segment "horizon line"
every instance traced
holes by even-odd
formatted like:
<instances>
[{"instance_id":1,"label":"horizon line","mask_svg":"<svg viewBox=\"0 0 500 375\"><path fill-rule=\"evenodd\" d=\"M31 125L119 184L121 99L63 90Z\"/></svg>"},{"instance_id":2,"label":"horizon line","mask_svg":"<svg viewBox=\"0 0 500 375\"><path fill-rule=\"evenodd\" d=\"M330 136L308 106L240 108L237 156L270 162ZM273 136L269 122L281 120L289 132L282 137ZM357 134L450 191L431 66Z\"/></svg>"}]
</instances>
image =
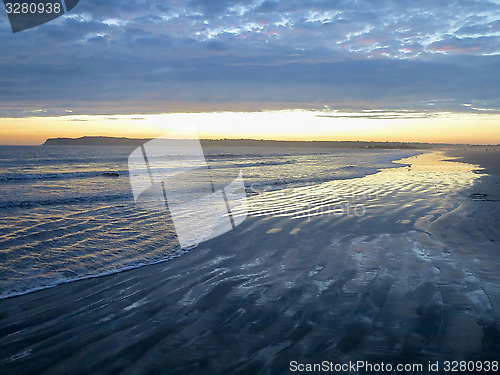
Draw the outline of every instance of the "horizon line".
<instances>
[{"instance_id":1,"label":"horizon line","mask_svg":"<svg viewBox=\"0 0 500 375\"><path fill-rule=\"evenodd\" d=\"M353 140L321 140L317 139L309 140L299 140L252 138L198 138L199 141L233 141L268 142L295 143L355 143L390 144L413 145L466 146L495 146L500 147L500 144L492 143L457 143L435 142L427 142L403 141L399 140L395 141ZM112 136L92 135L86 135L88 136L74 137L65 137L47 138L44 142L37 144L0 144L0 146L43 146L48 140L79 140L87 138L99 138L120 140L143 141L148 141L156 138L137 138ZM103 145L106 146L121 146L119 145ZM95 145L86 145L90 147ZM87 146L85 145L77 145L80 146Z\"/></svg>"}]
</instances>

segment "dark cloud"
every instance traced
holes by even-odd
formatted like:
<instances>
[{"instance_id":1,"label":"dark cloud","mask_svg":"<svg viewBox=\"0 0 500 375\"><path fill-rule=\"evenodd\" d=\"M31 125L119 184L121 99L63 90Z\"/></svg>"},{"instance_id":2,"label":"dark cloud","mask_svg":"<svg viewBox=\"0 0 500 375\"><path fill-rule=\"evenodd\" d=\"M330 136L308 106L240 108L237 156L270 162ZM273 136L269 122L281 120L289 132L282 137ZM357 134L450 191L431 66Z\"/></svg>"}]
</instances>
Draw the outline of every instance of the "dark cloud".
<instances>
[{"instance_id":1,"label":"dark cloud","mask_svg":"<svg viewBox=\"0 0 500 375\"><path fill-rule=\"evenodd\" d=\"M0 107L4 114L27 110L32 106L44 106L49 111L70 109L89 112L157 111L169 110L171 103L186 103L196 107L196 103L240 103L243 107L265 107L271 102L283 107L326 105L365 108L425 108L431 102L434 108L472 110L473 106L464 107L462 103L475 103L479 106L500 109L499 79L500 75L500 5L495 1L473 0L423 1L393 0L370 1L284 0L211 0L131 1L107 2L89 0L80 2L69 14L43 26L12 35L5 17L0 17Z\"/></svg>"}]
</instances>

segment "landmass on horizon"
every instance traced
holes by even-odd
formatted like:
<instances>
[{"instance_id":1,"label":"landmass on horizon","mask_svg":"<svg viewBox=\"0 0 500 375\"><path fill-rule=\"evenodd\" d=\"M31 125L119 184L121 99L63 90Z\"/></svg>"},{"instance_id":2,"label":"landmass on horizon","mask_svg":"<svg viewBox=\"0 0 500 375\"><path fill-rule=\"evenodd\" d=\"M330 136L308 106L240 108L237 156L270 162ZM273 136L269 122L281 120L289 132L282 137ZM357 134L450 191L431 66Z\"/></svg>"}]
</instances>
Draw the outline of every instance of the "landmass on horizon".
<instances>
[{"instance_id":1,"label":"landmass on horizon","mask_svg":"<svg viewBox=\"0 0 500 375\"><path fill-rule=\"evenodd\" d=\"M202 146L209 147L283 147L306 148L369 148L392 149L431 149L454 146L462 146L464 145L441 143L392 142L358 141L295 141L252 139L200 139ZM152 139L150 138L136 138L118 137L96 136L86 136L77 138L48 138L41 146L140 146Z\"/></svg>"}]
</instances>

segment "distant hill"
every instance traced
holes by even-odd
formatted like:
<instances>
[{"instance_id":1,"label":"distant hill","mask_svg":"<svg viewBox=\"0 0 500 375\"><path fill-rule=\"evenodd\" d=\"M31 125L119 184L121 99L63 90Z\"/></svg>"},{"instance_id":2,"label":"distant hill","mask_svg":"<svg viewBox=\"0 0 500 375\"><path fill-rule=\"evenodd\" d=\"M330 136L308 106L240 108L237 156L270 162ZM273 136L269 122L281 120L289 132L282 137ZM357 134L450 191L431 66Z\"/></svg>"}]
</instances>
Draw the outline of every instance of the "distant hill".
<instances>
[{"instance_id":1,"label":"distant hill","mask_svg":"<svg viewBox=\"0 0 500 375\"><path fill-rule=\"evenodd\" d=\"M432 149L442 147L451 146L444 144L409 143L395 142L373 142L351 141L286 141L266 140L244 139L218 139L214 140L202 139L200 141L203 147L267 147L274 148L278 147L297 148L365 148L388 149ZM46 146L126 146L137 147L149 141L151 139L143 139L119 137L87 136L78 138L49 138L41 145Z\"/></svg>"},{"instance_id":2,"label":"distant hill","mask_svg":"<svg viewBox=\"0 0 500 375\"><path fill-rule=\"evenodd\" d=\"M46 146L140 146L151 139L135 139L122 137L120 138L115 137L93 136L84 136L86 137L74 138L49 138L41 145Z\"/></svg>"}]
</instances>

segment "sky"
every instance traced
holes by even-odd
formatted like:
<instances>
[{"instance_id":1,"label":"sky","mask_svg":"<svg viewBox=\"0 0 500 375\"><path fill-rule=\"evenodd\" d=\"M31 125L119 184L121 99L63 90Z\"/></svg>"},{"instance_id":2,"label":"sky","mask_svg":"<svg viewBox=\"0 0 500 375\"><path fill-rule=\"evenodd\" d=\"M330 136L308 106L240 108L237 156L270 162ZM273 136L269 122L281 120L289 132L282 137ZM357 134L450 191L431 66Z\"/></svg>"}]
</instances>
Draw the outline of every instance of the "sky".
<instances>
[{"instance_id":1,"label":"sky","mask_svg":"<svg viewBox=\"0 0 500 375\"><path fill-rule=\"evenodd\" d=\"M39 27L13 34L3 7L0 11L0 144L39 144L47 137L94 135L138 136L151 137L162 134L172 121L195 121L204 137L241 137L287 139L331 139L425 141L472 143L500 143L500 0L376 0L229 0L124 0L109 2L98 0L80 0L79 4L67 14ZM179 117L172 113L191 113Z\"/></svg>"}]
</instances>

